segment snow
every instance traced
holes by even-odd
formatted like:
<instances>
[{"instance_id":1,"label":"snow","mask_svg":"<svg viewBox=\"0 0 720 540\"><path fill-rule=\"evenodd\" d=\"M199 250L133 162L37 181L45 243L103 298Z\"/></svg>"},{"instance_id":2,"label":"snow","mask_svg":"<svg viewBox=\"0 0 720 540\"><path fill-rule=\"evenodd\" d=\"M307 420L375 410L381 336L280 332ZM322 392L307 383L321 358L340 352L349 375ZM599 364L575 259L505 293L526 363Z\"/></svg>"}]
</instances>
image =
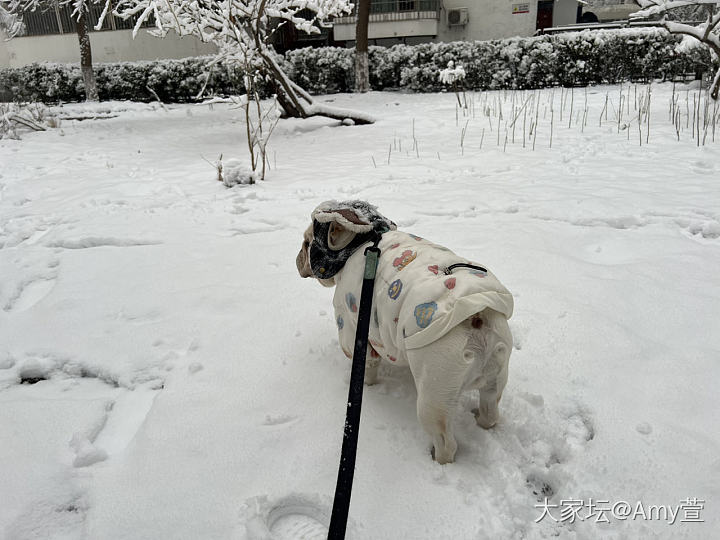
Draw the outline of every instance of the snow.
<instances>
[{"instance_id":1,"label":"snow","mask_svg":"<svg viewBox=\"0 0 720 540\"><path fill-rule=\"evenodd\" d=\"M249 184L254 184L258 178L256 173L241 159L232 158L221 164L222 168L218 174L223 183L226 187L232 187L236 185Z\"/></svg>"},{"instance_id":2,"label":"snow","mask_svg":"<svg viewBox=\"0 0 720 540\"><path fill-rule=\"evenodd\" d=\"M404 229L487 264L516 297L511 325L515 343L498 426L486 432L475 425L471 396L462 399L456 419L457 463L441 466L430 460L429 440L416 419L414 385L407 369L383 367L380 384L366 388L349 529L356 538L714 538L720 531L718 399L720 291L720 140L697 146L684 122L686 96L692 104L696 88L676 87L682 118L680 141L668 116L672 85L652 86L650 137L640 145L632 85L623 87L627 117L613 121L621 90L618 86L587 89L588 121L582 126L584 90L574 89L571 127L567 92L554 90L554 133L550 149L550 90L539 93L537 141L522 137L523 114L518 115L514 142L510 121L532 93L467 93L471 111L464 116L454 95L383 93L321 97L319 101L373 115L376 124L349 127L321 118L280 120L267 149L271 168L264 183L225 188L211 163L218 155L245 159L243 112L223 103L157 107L119 102L56 108L62 127L0 142L0 537L10 539L236 539L261 536L269 519L276 534L293 529L287 514L300 507L319 518L326 516L335 485L350 367L338 345L331 303L333 291L297 275L294 261L312 210L323 200L364 198ZM701 523L646 519L538 521L545 496L554 506L571 499L677 506L689 497L705 500ZM612 102L608 121L599 122L607 95Z\"/></svg>"},{"instance_id":3,"label":"snow","mask_svg":"<svg viewBox=\"0 0 720 540\"><path fill-rule=\"evenodd\" d=\"M464 79L466 74L463 66L459 64L456 67L455 64L452 60L448 62L446 69L440 70L439 75L440 81L444 84L451 85Z\"/></svg>"}]
</instances>

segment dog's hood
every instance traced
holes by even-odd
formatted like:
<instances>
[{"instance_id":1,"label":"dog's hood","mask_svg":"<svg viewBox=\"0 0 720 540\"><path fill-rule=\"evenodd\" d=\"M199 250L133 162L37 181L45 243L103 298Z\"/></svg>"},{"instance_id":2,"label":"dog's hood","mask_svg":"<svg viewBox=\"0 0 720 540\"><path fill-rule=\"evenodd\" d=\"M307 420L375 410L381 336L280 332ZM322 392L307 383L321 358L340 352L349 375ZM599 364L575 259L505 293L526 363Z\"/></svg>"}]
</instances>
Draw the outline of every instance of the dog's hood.
<instances>
[{"instance_id":1,"label":"dog's hood","mask_svg":"<svg viewBox=\"0 0 720 540\"><path fill-rule=\"evenodd\" d=\"M326 279L335 276L343 267L348 259L359 247L368 242L377 240L384 232L397 229L396 224L378 212L376 207L364 201L359 200L339 201L332 200L321 203L312 213L314 237L309 249L310 265L315 277ZM337 223L357 234L345 248L338 250L331 249L328 244L328 233L332 222Z\"/></svg>"}]
</instances>

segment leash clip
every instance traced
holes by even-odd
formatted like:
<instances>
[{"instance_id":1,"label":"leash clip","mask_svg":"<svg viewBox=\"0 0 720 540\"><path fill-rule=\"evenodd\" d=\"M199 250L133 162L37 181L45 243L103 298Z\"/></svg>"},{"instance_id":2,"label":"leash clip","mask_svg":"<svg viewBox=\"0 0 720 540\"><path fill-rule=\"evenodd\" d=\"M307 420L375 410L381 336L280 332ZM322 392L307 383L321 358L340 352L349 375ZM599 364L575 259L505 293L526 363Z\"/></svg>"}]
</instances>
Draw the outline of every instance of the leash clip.
<instances>
[{"instance_id":1,"label":"leash clip","mask_svg":"<svg viewBox=\"0 0 720 540\"><path fill-rule=\"evenodd\" d=\"M376 272L381 251L377 245L378 240L373 246L368 246L364 251L365 258L365 262L364 279L369 280L375 280Z\"/></svg>"}]
</instances>

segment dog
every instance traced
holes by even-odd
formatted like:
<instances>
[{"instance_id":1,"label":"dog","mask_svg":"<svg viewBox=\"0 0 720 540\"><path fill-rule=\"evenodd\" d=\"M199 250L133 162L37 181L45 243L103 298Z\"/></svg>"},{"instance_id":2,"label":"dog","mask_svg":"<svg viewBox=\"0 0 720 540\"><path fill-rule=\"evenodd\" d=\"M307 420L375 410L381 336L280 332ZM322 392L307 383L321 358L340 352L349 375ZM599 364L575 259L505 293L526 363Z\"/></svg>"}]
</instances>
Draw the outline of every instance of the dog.
<instances>
[{"instance_id":1,"label":"dog","mask_svg":"<svg viewBox=\"0 0 720 540\"><path fill-rule=\"evenodd\" d=\"M396 365L409 365L417 390L417 413L419 421L432 440L432 457L441 464L453 462L457 448L452 421L461 392L479 390L478 408L473 411L478 425L488 430L498 422L498 405L508 378L508 365L513 343L507 320L512 316L513 296L485 267L457 256L450 250L414 235L398 231L395 223L381 215L373 205L363 201L325 201L311 213L312 222L305 232L302 245L295 261L301 278L314 277L325 287L336 287L333 301L341 348L349 359L354 348L360 294L365 266L364 248L377 240L380 253L372 300L372 310L364 382L369 385L376 383L381 359Z\"/></svg>"}]
</instances>

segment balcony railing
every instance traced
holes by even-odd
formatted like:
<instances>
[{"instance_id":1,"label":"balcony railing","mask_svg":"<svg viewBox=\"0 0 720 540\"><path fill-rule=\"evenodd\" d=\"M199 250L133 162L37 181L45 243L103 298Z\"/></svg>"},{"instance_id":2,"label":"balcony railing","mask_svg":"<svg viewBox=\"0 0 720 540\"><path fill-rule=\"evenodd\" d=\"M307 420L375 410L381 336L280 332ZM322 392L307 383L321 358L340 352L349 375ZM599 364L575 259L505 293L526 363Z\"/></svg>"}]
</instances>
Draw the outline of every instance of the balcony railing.
<instances>
[{"instance_id":1,"label":"balcony railing","mask_svg":"<svg viewBox=\"0 0 720 540\"><path fill-rule=\"evenodd\" d=\"M60 7L56 3L48 6L44 9L39 9L23 13L23 18L24 31L18 36L34 36L69 33L76 34L75 21L72 15L73 5ZM108 14L104 20L101 30L133 29L137 17L126 20L121 19ZM93 31L105 6L93 4L89 6L88 22L90 31ZM151 16L142 26L147 27L154 25L154 20Z\"/></svg>"},{"instance_id":2,"label":"balcony railing","mask_svg":"<svg viewBox=\"0 0 720 540\"><path fill-rule=\"evenodd\" d=\"M401 21L419 19L440 19L440 0L372 0L369 20L370 22L389 21ZM358 5L356 2L354 11L350 16L336 18L332 21L336 24L355 24L357 20L357 9Z\"/></svg>"}]
</instances>

